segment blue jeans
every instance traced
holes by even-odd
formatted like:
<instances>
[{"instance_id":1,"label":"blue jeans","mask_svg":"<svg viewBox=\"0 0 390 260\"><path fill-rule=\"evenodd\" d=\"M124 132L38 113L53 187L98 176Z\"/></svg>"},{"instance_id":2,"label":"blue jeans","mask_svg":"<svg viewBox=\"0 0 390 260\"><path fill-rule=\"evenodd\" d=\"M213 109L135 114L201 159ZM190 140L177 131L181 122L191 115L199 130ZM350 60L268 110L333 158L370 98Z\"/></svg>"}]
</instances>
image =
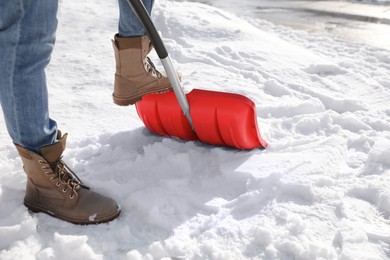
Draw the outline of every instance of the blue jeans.
<instances>
[{"instance_id":1,"label":"blue jeans","mask_svg":"<svg viewBox=\"0 0 390 260\"><path fill-rule=\"evenodd\" d=\"M140 23L138 18L137 18L129 4L128 5L127 0L118 0L120 14L119 17L118 29L119 35L125 37L138 36L145 35L146 33L141 23ZM150 15L154 2L154 0L142 0L143 3L145 7L149 13Z\"/></svg>"},{"instance_id":2,"label":"blue jeans","mask_svg":"<svg viewBox=\"0 0 390 260\"><path fill-rule=\"evenodd\" d=\"M48 104L48 96L45 73L45 68L49 63L55 40L55 34L57 26L57 18L58 0L0 0L0 100L7 129L14 143L22 146L32 151L39 152L40 147L57 142L57 123L49 117ZM120 11L118 31L121 36L138 36L146 34L144 29L125 0L118 0ZM143 0L145 7L151 12L153 0Z\"/></svg>"}]
</instances>

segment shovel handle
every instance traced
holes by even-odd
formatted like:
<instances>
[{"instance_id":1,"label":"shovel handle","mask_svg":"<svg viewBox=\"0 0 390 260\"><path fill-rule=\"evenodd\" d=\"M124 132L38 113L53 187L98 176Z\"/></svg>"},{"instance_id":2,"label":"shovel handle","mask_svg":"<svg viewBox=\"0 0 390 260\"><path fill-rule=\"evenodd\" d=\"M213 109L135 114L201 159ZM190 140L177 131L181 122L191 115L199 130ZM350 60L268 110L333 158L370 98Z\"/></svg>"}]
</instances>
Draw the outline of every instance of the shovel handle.
<instances>
[{"instance_id":1,"label":"shovel handle","mask_svg":"<svg viewBox=\"0 0 390 260\"><path fill-rule=\"evenodd\" d=\"M192 119L190 115L190 110L187 98L181 86L180 81L174 68L164 44L146 9L141 0L127 0L129 4L132 8L139 19L141 23L145 29L158 55L170 81L176 97L183 112L188 121L194 131Z\"/></svg>"}]
</instances>

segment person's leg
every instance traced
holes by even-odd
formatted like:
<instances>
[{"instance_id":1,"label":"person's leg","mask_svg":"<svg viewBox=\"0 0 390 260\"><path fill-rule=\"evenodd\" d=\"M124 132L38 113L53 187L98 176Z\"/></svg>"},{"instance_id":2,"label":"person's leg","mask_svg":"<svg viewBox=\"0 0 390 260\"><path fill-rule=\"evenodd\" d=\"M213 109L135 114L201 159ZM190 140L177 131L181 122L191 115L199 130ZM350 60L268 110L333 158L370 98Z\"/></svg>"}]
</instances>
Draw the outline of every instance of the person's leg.
<instances>
[{"instance_id":1,"label":"person's leg","mask_svg":"<svg viewBox=\"0 0 390 260\"><path fill-rule=\"evenodd\" d=\"M147 35L142 25L139 21L138 17L137 17L128 3L127 0L118 0L119 8L119 19L118 28L119 36L124 37L129 37L140 36ZM154 0L143 0L143 3L150 15L154 2Z\"/></svg>"},{"instance_id":2,"label":"person's leg","mask_svg":"<svg viewBox=\"0 0 390 260\"><path fill-rule=\"evenodd\" d=\"M171 86L167 76L157 70L152 62L147 56L152 49L152 45L142 25L126 0L118 0L119 4L120 12L118 31L114 38L113 45L116 62L116 71L115 75L113 99L115 104L120 105L131 105L141 100L144 95L152 93L162 93L170 90ZM153 4L153 0L144 0L143 3L150 14Z\"/></svg>"},{"instance_id":3,"label":"person's leg","mask_svg":"<svg viewBox=\"0 0 390 260\"><path fill-rule=\"evenodd\" d=\"M0 97L8 130L13 140L21 158L27 175L26 190L24 201L25 206L35 212L43 212L64 220L78 224L90 224L106 222L116 218L120 213L120 209L115 201L91 190L85 186L61 158L66 145L67 134L62 135L57 129L56 122L50 119L48 113L48 95L44 70L49 62L54 43L57 23L56 15L58 4L58 0L0 0Z\"/></svg>"},{"instance_id":4,"label":"person's leg","mask_svg":"<svg viewBox=\"0 0 390 260\"><path fill-rule=\"evenodd\" d=\"M56 142L57 130L56 122L49 117L48 108L48 96L44 69L49 62L55 39L55 33L57 25L56 13L58 4L56 0L25 1L19 0L1 0L0 6L0 99L7 128L13 142L33 151L38 151L41 146Z\"/></svg>"}]
</instances>

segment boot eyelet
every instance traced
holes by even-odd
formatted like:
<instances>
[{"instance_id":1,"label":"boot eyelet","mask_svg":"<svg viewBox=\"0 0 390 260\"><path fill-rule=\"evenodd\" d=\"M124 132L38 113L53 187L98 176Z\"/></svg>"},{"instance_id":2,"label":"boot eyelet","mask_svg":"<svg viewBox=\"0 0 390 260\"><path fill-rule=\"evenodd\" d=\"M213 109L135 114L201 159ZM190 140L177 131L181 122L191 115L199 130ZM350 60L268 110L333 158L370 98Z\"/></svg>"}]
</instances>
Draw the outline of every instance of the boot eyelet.
<instances>
[{"instance_id":1,"label":"boot eyelet","mask_svg":"<svg viewBox=\"0 0 390 260\"><path fill-rule=\"evenodd\" d=\"M62 191L65 193L67 190L65 187Z\"/></svg>"},{"instance_id":2,"label":"boot eyelet","mask_svg":"<svg viewBox=\"0 0 390 260\"><path fill-rule=\"evenodd\" d=\"M48 175L50 173L48 172L44 172L44 175Z\"/></svg>"},{"instance_id":3,"label":"boot eyelet","mask_svg":"<svg viewBox=\"0 0 390 260\"><path fill-rule=\"evenodd\" d=\"M54 179L54 177L51 177L50 180L53 181Z\"/></svg>"},{"instance_id":4,"label":"boot eyelet","mask_svg":"<svg viewBox=\"0 0 390 260\"><path fill-rule=\"evenodd\" d=\"M73 199L74 198L73 194L68 197L71 199Z\"/></svg>"},{"instance_id":5,"label":"boot eyelet","mask_svg":"<svg viewBox=\"0 0 390 260\"><path fill-rule=\"evenodd\" d=\"M57 188L58 187L61 185L58 181L56 184Z\"/></svg>"}]
</instances>

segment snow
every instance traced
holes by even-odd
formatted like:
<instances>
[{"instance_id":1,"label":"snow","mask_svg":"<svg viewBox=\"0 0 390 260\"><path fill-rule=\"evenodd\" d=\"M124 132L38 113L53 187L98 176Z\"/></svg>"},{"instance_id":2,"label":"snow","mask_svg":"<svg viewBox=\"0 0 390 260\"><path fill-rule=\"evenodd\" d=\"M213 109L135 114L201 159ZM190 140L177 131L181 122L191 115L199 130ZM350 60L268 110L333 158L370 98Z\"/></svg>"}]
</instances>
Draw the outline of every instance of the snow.
<instances>
[{"instance_id":1,"label":"snow","mask_svg":"<svg viewBox=\"0 0 390 260\"><path fill-rule=\"evenodd\" d=\"M115 1L61 1L57 43L48 72L51 116L58 121L60 130L70 133L64 159L92 189L116 199L122 208L122 216L106 225L78 226L55 219L47 215L30 213L22 204L26 181L21 162L6 132L4 121L0 121L0 259L343 259L389 259L390 253L390 56L387 50L346 42L290 29L252 18L245 19L204 4L184 2L157 1L154 12L154 19L163 37L175 65L183 76L185 89L200 88L244 94L256 103L260 130L270 146L265 150L241 151L152 135L146 130L133 107L119 107L114 105L111 98L114 69L114 59L110 40L116 31L117 9ZM160 67L157 56L153 53L153 58Z\"/></svg>"}]
</instances>

